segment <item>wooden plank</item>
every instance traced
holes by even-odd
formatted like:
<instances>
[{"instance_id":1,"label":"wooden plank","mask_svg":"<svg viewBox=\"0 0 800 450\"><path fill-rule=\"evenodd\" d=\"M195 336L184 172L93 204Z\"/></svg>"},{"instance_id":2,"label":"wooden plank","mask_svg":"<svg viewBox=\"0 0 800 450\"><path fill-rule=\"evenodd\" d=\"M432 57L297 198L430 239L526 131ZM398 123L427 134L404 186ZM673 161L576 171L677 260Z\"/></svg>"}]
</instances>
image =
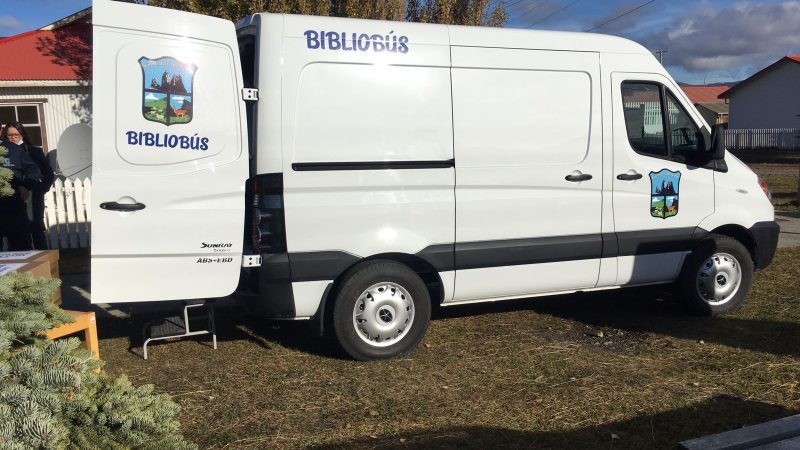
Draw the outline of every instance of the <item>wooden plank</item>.
<instances>
[{"instance_id":1,"label":"wooden plank","mask_svg":"<svg viewBox=\"0 0 800 450\"><path fill-rule=\"evenodd\" d=\"M76 320L72 323L68 323L52 329L48 331L46 335L48 339L56 339L79 332L84 332L85 336L85 344L88 350L92 352L94 358L99 359L99 348L96 324L96 320L95 313L90 311L88 312L65 310L64 311L72 316Z\"/></svg>"},{"instance_id":2,"label":"wooden plank","mask_svg":"<svg viewBox=\"0 0 800 450\"><path fill-rule=\"evenodd\" d=\"M56 213L57 220L59 248L67 248L67 242L65 225L66 221L66 216L64 192L64 182L58 178L54 184L55 193Z\"/></svg>"},{"instance_id":3,"label":"wooden plank","mask_svg":"<svg viewBox=\"0 0 800 450\"><path fill-rule=\"evenodd\" d=\"M75 204L76 216L75 229L78 241L78 246L82 248L87 246L86 232L85 228L86 220L84 200L84 190L82 181L80 179L76 179L74 183L75 195Z\"/></svg>"},{"instance_id":4,"label":"wooden plank","mask_svg":"<svg viewBox=\"0 0 800 450\"><path fill-rule=\"evenodd\" d=\"M65 202L67 217L66 227L67 233L67 243L70 248L77 248L77 230L76 207L76 199L74 185L71 180L67 179L65 183L64 193L65 197Z\"/></svg>"},{"instance_id":5,"label":"wooden plank","mask_svg":"<svg viewBox=\"0 0 800 450\"><path fill-rule=\"evenodd\" d=\"M52 186L45 195L44 199L45 205L45 222L49 243L51 248L58 248L56 208L55 203L55 186Z\"/></svg>"}]
</instances>

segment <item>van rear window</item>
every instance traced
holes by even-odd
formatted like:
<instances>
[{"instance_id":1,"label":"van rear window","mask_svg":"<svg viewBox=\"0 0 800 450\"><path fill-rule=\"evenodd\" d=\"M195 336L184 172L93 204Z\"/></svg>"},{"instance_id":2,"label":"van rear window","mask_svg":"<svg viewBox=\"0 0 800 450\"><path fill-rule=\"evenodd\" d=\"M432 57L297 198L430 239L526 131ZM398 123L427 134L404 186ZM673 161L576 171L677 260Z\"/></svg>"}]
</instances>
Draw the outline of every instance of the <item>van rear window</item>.
<instances>
[{"instance_id":1,"label":"van rear window","mask_svg":"<svg viewBox=\"0 0 800 450\"><path fill-rule=\"evenodd\" d=\"M628 138L631 146L637 152L649 155L664 157L668 155L667 144L665 139L662 109L660 97L660 85L653 83L622 83L622 93L624 114Z\"/></svg>"}]
</instances>

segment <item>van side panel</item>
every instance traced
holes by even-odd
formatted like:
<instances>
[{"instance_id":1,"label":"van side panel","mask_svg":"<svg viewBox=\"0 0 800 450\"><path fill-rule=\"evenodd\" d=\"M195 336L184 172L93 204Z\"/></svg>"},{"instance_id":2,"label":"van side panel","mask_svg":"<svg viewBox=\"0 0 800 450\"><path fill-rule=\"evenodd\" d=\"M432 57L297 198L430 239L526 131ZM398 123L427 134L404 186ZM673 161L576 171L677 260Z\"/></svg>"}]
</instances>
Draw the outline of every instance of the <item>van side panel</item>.
<instances>
[{"instance_id":1,"label":"van side panel","mask_svg":"<svg viewBox=\"0 0 800 450\"><path fill-rule=\"evenodd\" d=\"M457 185L456 302L524 295L541 292L594 287L597 283L603 247L601 230L602 146L599 58L598 53L453 47L453 97ZM575 174L592 175L589 179L577 182L565 178Z\"/></svg>"},{"instance_id":2,"label":"van side panel","mask_svg":"<svg viewBox=\"0 0 800 450\"><path fill-rule=\"evenodd\" d=\"M320 299L321 282L302 286L298 283L333 280L348 267L364 258L386 253L419 254L424 260L427 249L450 246L443 264L434 258L439 270L452 270L452 247L455 235L453 146L449 47L446 27L411 24L285 16L282 101L283 181L287 242L292 278L297 288L294 293L298 316L313 314ZM386 42L397 36L407 39L407 52L341 49L342 35L353 46L352 36L379 35ZM339 44L333 50L328 39L323 50L319 41L310 42L307 36L320 36L322 29L338 33Z\"/></svg>"}]
</instances>

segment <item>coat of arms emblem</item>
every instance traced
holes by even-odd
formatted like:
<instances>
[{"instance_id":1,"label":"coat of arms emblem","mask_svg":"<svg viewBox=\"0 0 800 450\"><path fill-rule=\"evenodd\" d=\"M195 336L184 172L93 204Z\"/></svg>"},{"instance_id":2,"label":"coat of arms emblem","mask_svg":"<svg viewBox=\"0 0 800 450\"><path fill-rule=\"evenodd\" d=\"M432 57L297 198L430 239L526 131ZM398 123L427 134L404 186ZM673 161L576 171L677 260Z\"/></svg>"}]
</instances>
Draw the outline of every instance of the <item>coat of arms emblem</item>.
<instances>
[{"instance_id":1,"label":"coat of arms emblem","mask_svg":"<svg viewBox=\"0 0 800 450\"><path fill-rule=\"evenodd\" d=\"M143 74L143 89L142 112L145 119L167 125L189 123L193 116L193 78L198 66L194 64L183 63L172 57L162 57L154 59L142 57L138 60Z\"/></svg>"},{"instance_id":2,"label":"coat of arms emblem","mask_svg":"<svg viewBox=\"0 0 800 450\"><path fill-rule=\"evenodd\" d=\"M680 171L671 171L667 169L663 169L657 172L650 172L651 188L651 216L664 219L678 215L679 199L679 186L681 175Z\"/></svg>"}]
</instances>

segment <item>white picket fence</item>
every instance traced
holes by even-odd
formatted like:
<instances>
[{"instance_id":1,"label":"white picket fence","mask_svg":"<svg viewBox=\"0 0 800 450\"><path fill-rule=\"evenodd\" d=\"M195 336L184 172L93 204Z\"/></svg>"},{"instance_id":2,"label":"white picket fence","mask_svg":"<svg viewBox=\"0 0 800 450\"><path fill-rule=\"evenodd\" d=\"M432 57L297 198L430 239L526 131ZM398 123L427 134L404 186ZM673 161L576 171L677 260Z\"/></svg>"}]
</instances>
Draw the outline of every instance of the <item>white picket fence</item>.
<instances>
[{"instance_id":1,"label":"white picket fence","mask_svg":"<svg viewBox=\"0 0 800 450\"><path fill-rule=\"evenodd\" d=\"M82 180L56 180L53 187L45 195L45 223L51 248L84 248L90 246L91 220L91 197L92 187L90 178Z\"/></svg>"}]
</instances>

